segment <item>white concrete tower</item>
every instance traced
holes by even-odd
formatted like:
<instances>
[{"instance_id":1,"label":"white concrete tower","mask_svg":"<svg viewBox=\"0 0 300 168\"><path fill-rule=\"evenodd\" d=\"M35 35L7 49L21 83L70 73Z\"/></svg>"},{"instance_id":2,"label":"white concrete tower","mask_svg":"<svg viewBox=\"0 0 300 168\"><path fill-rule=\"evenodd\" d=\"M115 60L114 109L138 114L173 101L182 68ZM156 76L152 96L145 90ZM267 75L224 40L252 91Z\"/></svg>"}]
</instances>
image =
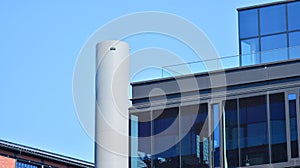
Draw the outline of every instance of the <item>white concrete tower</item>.
<instances>
[{"instance_id":1,"label":"white concrete tower","mask_svg":"<svg viewBox=\"0 0 300 168\"><path fill-rule=\"evenodd\" d=\"M96 98L95 131L95 168L128 168L129 142L129 123L128 119L129 97L130 70L129 51L129 45L124 42L113 40L98 43L96 49L97 49L96 56Z\"/></svg>"}]
</instances>

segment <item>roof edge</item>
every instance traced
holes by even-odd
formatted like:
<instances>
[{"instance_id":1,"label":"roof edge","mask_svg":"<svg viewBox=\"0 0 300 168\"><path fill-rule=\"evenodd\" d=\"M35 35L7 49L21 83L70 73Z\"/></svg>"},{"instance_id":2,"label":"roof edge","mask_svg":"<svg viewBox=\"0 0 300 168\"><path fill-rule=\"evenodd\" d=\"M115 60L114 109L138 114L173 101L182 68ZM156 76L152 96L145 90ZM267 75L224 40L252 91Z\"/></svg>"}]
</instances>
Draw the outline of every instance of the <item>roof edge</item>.
<instances>
[{"instance_id":1,"label":"roof edge","mask_svg":"<svg viewBox=\"0 0 300 168\"><path fill-rule=\"evenodd\" d=\"M237 8L237 11L241 11L246 10L259 8L264 7L276 5L289 3L292 2L296 2L300 0L284 0L282 1L272 2L263 4L255 5L244 7Z\"/></svg>"}]
</instances>

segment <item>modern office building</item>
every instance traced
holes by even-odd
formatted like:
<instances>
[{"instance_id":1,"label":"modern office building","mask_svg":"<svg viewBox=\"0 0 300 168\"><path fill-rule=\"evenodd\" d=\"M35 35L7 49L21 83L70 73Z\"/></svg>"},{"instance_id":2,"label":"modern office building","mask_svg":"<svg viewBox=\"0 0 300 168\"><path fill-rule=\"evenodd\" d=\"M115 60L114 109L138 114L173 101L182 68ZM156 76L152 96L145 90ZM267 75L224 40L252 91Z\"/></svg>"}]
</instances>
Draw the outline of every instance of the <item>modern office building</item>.
<instances>
[{"instance_id":1,"label":"modern office building","mask_svg":"<svg viewBox=\"0 0 300 168\"><path fill-rule=\"evenodd\" d=\"M300 1L284 1L274 3L242 8L238 9L239 21L239 34L240 56L236 58L239 65L230 68L176 76L132 83L132 106L129 111L130 115L130 168L201 168L224 167L276 167L280 168L287 167L300 167L299 143L300 137L300 14ZM215 60L222 63L223 60Z\"/></svg>"},{"instance_id":2,"label":"modern office building","mask_svg":"<svg viewBox=\"0 0 300 168\"><path fill-rule=\"evenodd\" d=\"M6 141L2 140L0 140L0 168L94 168L94 164L92 163L77 159L57 154L41 150L34 148L21 145Z\"/></svg>"}]
</instances>

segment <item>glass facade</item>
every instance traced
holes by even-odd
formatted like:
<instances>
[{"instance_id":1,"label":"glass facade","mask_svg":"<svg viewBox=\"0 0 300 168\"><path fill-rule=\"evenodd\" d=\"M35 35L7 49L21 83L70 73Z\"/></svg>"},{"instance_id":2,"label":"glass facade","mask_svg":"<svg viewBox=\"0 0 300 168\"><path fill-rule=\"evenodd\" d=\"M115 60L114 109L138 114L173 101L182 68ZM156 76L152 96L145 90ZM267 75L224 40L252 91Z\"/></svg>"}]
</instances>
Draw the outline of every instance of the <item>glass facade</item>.
<instances>
[{"instance_id":1,"label":"glass facade","mask_svg":"<svg viewBox=\"0 0 300 168\"><path fill-rule=\"evenodd\" d=\"M256 8L252 9L240 10L239 13L239 29L240 59L240 63L242 66L247 65L251 65L285 60L289 59L300 58L300 42L299 44L300 23L299 19L300 13L300 2L289 2L291 3L286 3L261 7Z\"/></svg>"},{"instance_id":2,"label":"glass facade","mask_svg":"<svg viewBox=\"0 0 300 168\"><path fill-rule=\"evenodd\" d=\"M281 92L234 98L217 103L207 103L184 106L173 108L131 114L131 154L138 157L131 157L131 168L146 168L150 167L159 168L187 168L200 167L204 168L225 167L243 167L287 162L295 158L299 158L298 118L300 103L299 104L300 89L292 93L288 92Z\"/></svg>"}]
</instances>

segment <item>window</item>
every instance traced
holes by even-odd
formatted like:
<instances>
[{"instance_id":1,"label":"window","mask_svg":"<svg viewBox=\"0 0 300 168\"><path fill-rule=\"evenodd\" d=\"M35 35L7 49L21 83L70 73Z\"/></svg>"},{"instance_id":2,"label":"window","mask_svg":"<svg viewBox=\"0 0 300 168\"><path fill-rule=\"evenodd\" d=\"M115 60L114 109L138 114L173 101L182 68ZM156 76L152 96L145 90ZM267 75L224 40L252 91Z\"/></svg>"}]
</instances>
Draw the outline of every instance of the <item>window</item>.
<instances>
[{"instance_id":1,"label":"window","mask_svg":"<svg viewBox=\"0 0 300 168\"><path fill-rule=\"evenodd\" d=\"M209 143L208 120L208 104L201 104L200 106L196 105L190 106L185 106L181 108L180 122L181 128L181 133L183 137L181 141L181 168L200 167L209 167Z\"/></svg>"},{"instance_id":2,"label":"window","mask_svg":"<svg viewBox=\"0 0 300 168\"><path fill-rule=\"evenodd\" d=\"M16 164L16 168L38 168L38 166L27 163L17 161Z\"/></svg>"},{"instance_id":3,"label":"window","mask_svg":"<svg viewBox=\"0 0 300 168\"><path fill-rule=\"evenodd\" d=\"M179 140L179 120L178 118L179 112L178 108L169 108L171 109L160 110L154 111L153 114L153 146L152 144L154 158L153 163L155 168L168 168L170 167L175 168L179 168L180 164L179 163L180 146L178 142Z\"/></svg>"},{"instance_id":4,"label":"window","mask_svg":"<svg viewBox=\"0 0 300 168\"><path fill-rule=\"evenodd\" d=\"M224 106L225 114L225 128L226 146L225 144L226 158L227 158L226 162L228 165L228 167L237 167L239 166L239 162L238 143L238 117L237 104L237 100L235 99L233 100L227 100L225 103L225 108Z\"/></svg>"},{"instance_id":5,"label":"window","mask_svg":"<svg viewBox=\"0 0 300 168\"><path fill-rule=\"evenodd\" d=\"M260 27L261 35L273 34L276 33L285 32L286 30L286 5L282 4L284 5L279 5L264 7L260 9Z\"/></svg>"},{"instance_id":6,"label":"window","mask_svg":"<svg viewBox=\"0 0 300 168\"><path fill-rule=\"evenodd\" d=\"M262 49L261 58L261 62L264 63L277 61L284 60L288 59L287 45L286 34L278 34L280 35L276 35L264 37L261 38L261 51Z\"/></svg>"},{"instance_id":7,"label":"window","mask_svg":"<svg viewBox=\"0 0 300 168\"><path fill-rule=\"evenodd\" d=\"M239 100L240 114L239 113L240 119L240 127L239 131L240 135L240 139L241 165L239 166L249 166L269 163L268 137L267 111L266 96L257 96L255 97L243 98Z\"/></svg>"},{"instance_id":8,"label":"window","mask_svg":"<svg viewBox=\"0 0 300 168\"><path fill-rule=\"evenodd\" d=\"M260 63L260 56L258 52L259 52L259 42L258 38L254 38L252 39L242 40L241 43L241 52L242 56L241 61L241 65L245 66L246 65L252 65Z\"/></svg>"},{"instance_id":9,"label":"window","mask_svg":"<svg viewBox=\"0 0 300 168\"><path fill-rule=\"evenodd\" d=\"M256 9L251 9L253 10L249 10L241 11L239 13L239 24L240 38L247 38L255 36L258 36L258 10Z\"/></svg>"},{"instance_id":10,"label":"window","mask_svg":"<svg viewBox=\"0 0 300 168\"><path fill-rule=\"evenodd\" d=\"M288 26L289 30L296 30L296 29L300 30L300 24L299 20L300 12L300 2L296 2L292 3L289 3L288 6Z\"/></svg>"},{"instance_id":11,"label":"window","mask_svg":"<svg viewBox=\"0 0 300 168\"><path fill-rule=\"evenodd\" d=\"M300 58L300 31L296 32L289 33L289 44L290 46L289 51L290 57L291 59L296 58Z\"/></svg>"},{"instance_id":12,"label":"window","mask_svg":"<svg viewBox=\"0 0 300 168\"><path fill-rule=\"evenodd\" d=\"M291 150L291 157L293 158L297 158L299 156L298 147L298 139L297 122L297 118L296 101L296 94L288 94L289 113L290 121L290 132Z\"/></svg>"},{"instance_id":13,"label":"window","mask_svg":"<svg viewBox=\"0 0 300 168\"><path fill-rule=\"evenodd\" d=\"M270 128L271 134L270 132L271 148L271 161L272 163L283 162L287 161L287 147L286 132L286 128L285 107L285 102L284 93L279 93L275 94L271 94L269 97L270 105Z\"/></svg>"},{"instance_id":14,"label":"window","mask_svg":"<svg viewBox=\"0 0 300 168\"><path fill-rule=\"evenodd\" d=\"M213 138L214 156L214 167L220 167L220 142L221 144L220 137L221 139L220 130L220 124L221 120L220 115L219 104L213 104L212 106L213 124Z\"/></svg>"},{"instance_id":15,"label":"window","mask_svg":"<svg viewBox=\"0 0 300 168\"><path fill-rule=\"evenodd\" d=\"M130 163L132 168L137 168L139 164L139 167L151 167L151 121L150 112L142 112L144 113L140 113L132 115L131 116L130 130L131 140L131 161Z\"/></svg>"}]
</instances>

